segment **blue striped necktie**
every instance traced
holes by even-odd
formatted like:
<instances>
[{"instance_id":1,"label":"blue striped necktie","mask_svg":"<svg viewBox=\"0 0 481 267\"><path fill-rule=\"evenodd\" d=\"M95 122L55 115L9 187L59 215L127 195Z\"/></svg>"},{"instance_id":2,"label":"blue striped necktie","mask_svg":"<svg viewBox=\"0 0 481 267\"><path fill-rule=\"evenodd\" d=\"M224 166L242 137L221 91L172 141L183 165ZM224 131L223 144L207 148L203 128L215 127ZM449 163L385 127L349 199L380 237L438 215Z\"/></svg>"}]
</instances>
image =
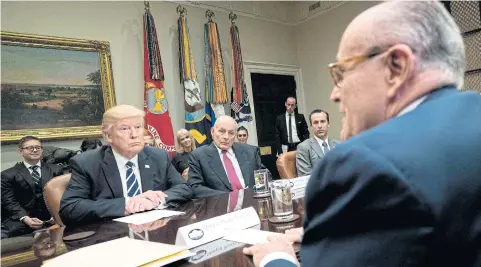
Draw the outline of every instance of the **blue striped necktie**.
<instances>
[{"instance_id":1,"label":"blue striped necktie","mask_svg":"<svg viewBox=\"0 0 481 267\"><path fill-rule=\"evenodd\" d=\"M126 164L127 171L126 172L127 193L127 194L129 198L137 195L140 194L140 188L137 179L133 170L133 163L129 161Z\"/></svg>"},{"instance_id":2,"label":"blue striped necktie","mask_svg":"<svg viewBox=\"0 0 481 267\"><path fill-rule=\"evenodd\" d=\"M41 177L40 176L39 172L36 170L40 167L38 165L34 165L29 168L33 171L32 172L31 175L34 180L34 181L37 186L40 182Z\"/></svg>"}]
</instances>

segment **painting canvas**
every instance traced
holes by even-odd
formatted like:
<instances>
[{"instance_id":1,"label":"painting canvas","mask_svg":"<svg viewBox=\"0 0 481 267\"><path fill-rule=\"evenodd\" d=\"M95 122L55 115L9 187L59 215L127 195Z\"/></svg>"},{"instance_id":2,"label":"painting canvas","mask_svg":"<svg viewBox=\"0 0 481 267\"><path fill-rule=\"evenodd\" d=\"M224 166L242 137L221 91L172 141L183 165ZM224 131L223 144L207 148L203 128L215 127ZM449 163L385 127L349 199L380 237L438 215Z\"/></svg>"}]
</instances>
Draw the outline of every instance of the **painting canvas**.
<instances>
[{"instance_id":1,"label":"painting canvas","mask_svg":"<svg viewBox=\"0 0 481 267\"><path fill-rule=\"evenodd\" d=\"M25 135L35 135L41 138L48 139L70 138L100 135L100 125L104 110L114 105L113 87L110 70L110 54L108 43L95 41L26 35L2 32L1 59L1 116L2 142L18 140Z\"/></svg>"}]
</instances>

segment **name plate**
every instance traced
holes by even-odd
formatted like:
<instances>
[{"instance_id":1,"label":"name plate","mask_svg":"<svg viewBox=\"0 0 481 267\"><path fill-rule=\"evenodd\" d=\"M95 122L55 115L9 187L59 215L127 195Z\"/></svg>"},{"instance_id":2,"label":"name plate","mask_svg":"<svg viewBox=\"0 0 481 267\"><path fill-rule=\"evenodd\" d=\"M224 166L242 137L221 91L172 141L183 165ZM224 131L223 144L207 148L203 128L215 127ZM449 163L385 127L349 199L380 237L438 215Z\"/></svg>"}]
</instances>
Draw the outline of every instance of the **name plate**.
<instances>
[{"instance_id":1,"label":"name plate","mask_svg":"<svg viewBox=\"0 0 481 267\"><path fill-rule=\"evenodd\" d=\"M197 247L191 250L190 251L196 254L190 258L189 262L196 264L207 260L224 253L231 250L246 245L243 243L238 243L238 242L221 239L219 239L212 242Z\"/></svg>"},{"instance_id":2,"label":"name plate","mask_svg":"<svg viewBox=\"0 0 481 267\"><path fill-rule=\"evenodd\" d=\"M294 178L287 180L290 181L293 185L293 186L291 190L292 198L293 199L295 199L304 198L305 194L305 190L307 186L310 176L302 176L300 177Z\"/></svg>"},{"instance_id":3,"label":"name plate","mask_svg":"<svg viewBox=\"0 0 481 267\"><path fill-rule=\"evenodd\" d=\"M179 228L176 237L176 245L187 247L188 249L196 247L221 238L234 231L241 230L260 224L260 220L257 213L253 207L249 207L244 209L226 214Z\"/></svg>"}]
</instances>

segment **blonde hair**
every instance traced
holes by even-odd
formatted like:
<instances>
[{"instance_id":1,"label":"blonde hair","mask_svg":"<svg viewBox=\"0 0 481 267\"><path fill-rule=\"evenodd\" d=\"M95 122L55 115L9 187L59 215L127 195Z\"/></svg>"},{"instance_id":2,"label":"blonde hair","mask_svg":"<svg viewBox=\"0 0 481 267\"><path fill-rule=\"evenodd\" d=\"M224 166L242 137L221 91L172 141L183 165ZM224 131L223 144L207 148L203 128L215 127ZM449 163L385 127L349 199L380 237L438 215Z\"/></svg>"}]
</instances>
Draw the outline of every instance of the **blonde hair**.
<instances>
[{"instance_id":1,"label":"blonde hair","mask_svg":"<svg viewBox=\"0 0 481 267\"><path fill-rule=\"evenodd\" d=\"M191 140L191 148L193 151L196 147L195 140L189 131L185 129L181 129L177 131L176 135L177 147L177 151L178 153L182 153L184 152L184 148L181 144L180 139L180 135L184 134L188 136Z\"/></svg>"},{"instance_id":2,"label":"blonde hair","mask_svg":"<svg viewBox=\"0 0 481 267\"><path fill-rule=\"evenodd\" d=\"M111 127L121 120L126 118L139 117L144 118L145 112L133 106L129 105L119 105L109 109L104 113L102 121L101 130L104 135L109 132Z\"/></svg>"}]
</instances>

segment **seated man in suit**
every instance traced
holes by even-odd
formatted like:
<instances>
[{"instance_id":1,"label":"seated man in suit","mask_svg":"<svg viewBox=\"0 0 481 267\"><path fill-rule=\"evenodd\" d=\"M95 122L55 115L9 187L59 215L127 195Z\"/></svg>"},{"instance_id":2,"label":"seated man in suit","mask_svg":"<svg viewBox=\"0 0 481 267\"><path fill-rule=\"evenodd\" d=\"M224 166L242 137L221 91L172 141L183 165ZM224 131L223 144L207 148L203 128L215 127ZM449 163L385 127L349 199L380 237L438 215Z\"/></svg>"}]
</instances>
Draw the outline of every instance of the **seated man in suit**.
<instances>
[{"instance_id":1,"label":"seated man in suit","mask_svg":"<svg viewBox=\"0 0 481 267\"><path fill-rule=\"evenodd\" d=\"M109 218L122 216L152 209L164 202L184 202L191 199L192 191L187 183L171 164L166 151L144 145L144 112L132 106L126 105L120 105L107 110L103 116L102 129L105 140L109 145L80 154L71 159L72 174L71 179L62 198L60 206L60 215L65 225L98 221Z\"/></svg>"},{"instance_id":2,"label":"seated man in suit","mask_svg":"<svg viewBox=\"0 0 481 267\"><path fill-rule=\"evenodd\" d=\"M278 155L290 151L295 151L298 144L305 140L309 138L309 134L308 127L303 114L296 113L296 98L292 97L288 97L285 102L286 112L280 115L276 119L275 129L276 139L276 149Z\"/></svg>"},{"instance_id":3,"label":"seated man in suit","mask_svg":"<svg viewBox=\"0 0 481 267\"><path fill-rule=\"evenodd\" d=\"M254 171L260 169L265 168L261 162L258 148L247 144L234 143L236 135L237 124L234 119L228 116L220 116L211 130L211 133L214 140L212 144L195 149L190 155L189 160L189 166L188 181L194 192L194 197L199 198L234 191L248 187L254 186Z\"/></svg>"},{"instance_id":4,"label":"seated man in suit","mask_svg":"<svg viewBox=\"0 0 481 267\"><path fill-rule=\"evenodd\" d=\"M314 168L305 195L306 213L300 254L303 266L341 266L345 267L380 266L464 266L481 266L481 96L475 92L462 92L456 89L463 87L465 60L463 38L457 25L444 6L439 1L389 1L368 9L354 19L343 34L337 55L338 61L330 65L330 71L335 85L330 99L340 104L341 112L345 115L341 134L342 140L348 139L333 150ZM246 253L254 253L254 261L260 266L297 266L292 248L279 237L277 241L247 249ZM277 250L285 251L282 256L270 253Z\"/></svg>"},{"instance_id":5,"label":"seated man in suit","mask_svg":"<svg viewBox=\"0 0 481 267\"><path fill-rule=\"evenodd\" d=\"M297 175L300 176L310 175L315 163L324 157L326 153L336 146L340 142L336 140L328 138L329 122L329 115L327 112L320 109L315 109L310 113L309 119L313 136L298 145L296 153L296 161Z\"/></svg>"},{"instance_id":6,"label":"seated man in suit","mask_svg":"<svg viewBox=\"0 0 481 267\"><path fill-rule=\"evenodd\" d=\"M41 162L43 148L39 138L31 136L26 136L21 139L19 143L19 152L23 159L23 161L6 170L1 173L1 178L2 222L8 230L10 237L26 234L48 225L51 219L51 216L45 204L43 197L43 186L52 178L63 174L61 168L56 165Z\"/></svg>"}]
</instances>

